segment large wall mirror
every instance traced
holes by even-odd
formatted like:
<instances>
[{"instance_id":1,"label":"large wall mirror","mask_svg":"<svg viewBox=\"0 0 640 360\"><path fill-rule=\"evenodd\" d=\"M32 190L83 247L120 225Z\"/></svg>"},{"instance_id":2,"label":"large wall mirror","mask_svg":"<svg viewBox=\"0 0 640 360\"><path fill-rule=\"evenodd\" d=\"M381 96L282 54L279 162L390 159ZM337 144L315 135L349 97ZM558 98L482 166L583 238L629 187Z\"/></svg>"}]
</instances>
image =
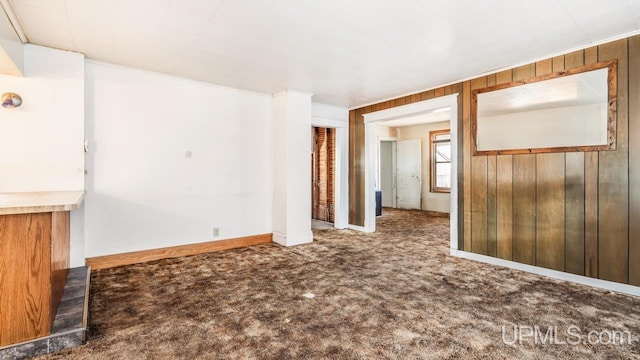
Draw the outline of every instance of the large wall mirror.
<instances>
[{"instance_id":1,"label":"large wall mirror","mask_svg":"<svg viewBox=\"0 0 640 360\"><path fill-rule=\"evenodd\" d=\"M472 145L473 155L488 155L557 152L615 150L616 138L617 60L613 60L515 82L493 86L473 91L471 106Z\"/></svg>"}]
</instances>

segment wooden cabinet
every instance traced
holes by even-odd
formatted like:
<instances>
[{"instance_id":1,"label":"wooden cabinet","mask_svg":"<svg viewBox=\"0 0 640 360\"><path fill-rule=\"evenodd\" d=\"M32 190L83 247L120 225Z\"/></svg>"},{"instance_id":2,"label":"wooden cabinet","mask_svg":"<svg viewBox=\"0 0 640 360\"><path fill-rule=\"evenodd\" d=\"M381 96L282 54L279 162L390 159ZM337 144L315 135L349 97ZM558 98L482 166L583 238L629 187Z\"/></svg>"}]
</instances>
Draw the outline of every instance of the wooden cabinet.
<instances>
[{"instance_id":1,"label":"wooden cabinet","mask_svg":"<svg viewBox=\"0 0 640 360\"><path fill-rule=\"evenodd\" d=\"M69 264L69 211L59 212L0 215L0 347L48 335L58 306L62 296Z\"/></svg>"},{"instance_id":2,"label":"wooden cabinet","mask_svg":"<svg viewBox=\"0 0 640 360\"><path fill-rule=\"evenodd\" d=\"M62 297L69 265L70 241L70 211L77 208L84 196L84 192L74 192L0 194L0 347L49 335L58 306Z\"/></svg>"}]
</instances>

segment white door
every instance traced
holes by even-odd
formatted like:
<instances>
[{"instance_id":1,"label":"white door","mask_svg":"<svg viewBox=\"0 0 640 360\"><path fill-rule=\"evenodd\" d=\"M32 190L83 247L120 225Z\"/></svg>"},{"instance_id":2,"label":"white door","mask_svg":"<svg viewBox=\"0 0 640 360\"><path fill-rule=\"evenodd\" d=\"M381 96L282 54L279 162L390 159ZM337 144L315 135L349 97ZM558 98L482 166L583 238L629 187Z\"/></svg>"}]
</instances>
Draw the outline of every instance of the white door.
<instances>
[{"instance_id":1,"label":"white door","mask_svg":"<svg viewBox=\"0 0 640 360\"><path fill-rule=\"evenodd\" d=\"M421 195L422 181L421 176L422 172L421 165L421 140L416 139L414 140L407 140L397 141L397 158L396 162L397 166L397 207L408 209L421 209Z\"/></svg>"},{"instance_id":2,"label":"white door","mask_svg":"<svg viewBox=\"0 0 640 360\"><path fill-rule=\"evenodd\" d=\"M382 207L396 207L396 183L396 166L395 162L396 156L395 141L380 141L380 188L382 192Z\"/></svg>"}]
</instances>

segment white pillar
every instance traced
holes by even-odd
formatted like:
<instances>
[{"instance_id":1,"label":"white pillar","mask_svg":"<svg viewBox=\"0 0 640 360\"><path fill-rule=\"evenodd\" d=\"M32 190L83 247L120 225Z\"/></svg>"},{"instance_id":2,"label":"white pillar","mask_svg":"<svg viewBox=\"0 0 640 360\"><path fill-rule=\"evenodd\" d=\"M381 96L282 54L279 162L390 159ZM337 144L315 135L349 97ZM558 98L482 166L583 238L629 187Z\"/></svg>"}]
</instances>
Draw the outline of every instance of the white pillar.
<instances>
[{"instance_id":1,"label":"white pillar","mask_svg":"<svg viewBox=\"0 0 640 360\"><path fill-rule=\"evenodd\" d=\"M313 238L311 230L311 100L312 94L289 90L285 90L273 96L273 146L274 152L273 165L274 187L273 210L273 241L284 246L290 246L312 242Z\"/></svg>"}]
</instances>

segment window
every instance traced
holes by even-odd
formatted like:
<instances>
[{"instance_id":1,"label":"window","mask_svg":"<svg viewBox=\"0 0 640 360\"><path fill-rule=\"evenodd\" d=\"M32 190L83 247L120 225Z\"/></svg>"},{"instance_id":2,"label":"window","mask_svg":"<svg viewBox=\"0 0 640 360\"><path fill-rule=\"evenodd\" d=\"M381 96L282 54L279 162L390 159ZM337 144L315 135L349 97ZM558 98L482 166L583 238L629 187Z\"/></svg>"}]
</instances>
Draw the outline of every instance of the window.
<instances>
[{"instance_id":1,"label":"window","mask_svg":"<svg viewBox=\"0 0 640 360\"><path fill-rule=\"evenodd\" d=\"M430 192L436 192L449 193L451 184L451 140L450 129L444 130L429 131L431 160L430 165Z\"/></svg>"}]
</instances>

